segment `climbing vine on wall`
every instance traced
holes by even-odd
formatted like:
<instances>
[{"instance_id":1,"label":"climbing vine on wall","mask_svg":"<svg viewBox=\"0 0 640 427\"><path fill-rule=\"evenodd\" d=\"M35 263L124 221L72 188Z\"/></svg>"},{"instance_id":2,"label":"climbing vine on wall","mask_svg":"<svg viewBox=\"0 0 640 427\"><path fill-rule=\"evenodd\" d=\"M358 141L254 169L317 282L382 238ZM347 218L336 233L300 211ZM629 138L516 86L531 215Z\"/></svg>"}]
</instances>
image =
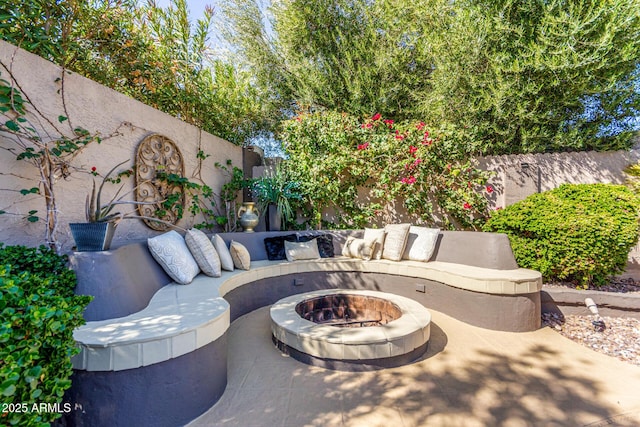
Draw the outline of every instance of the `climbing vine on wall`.
<instances>
[{"instance_id":1,"label":"climbing vine on wall","mask_svg":"<svg viewBox=\"0 0 640 427\"><path fill-rule=\"evenodd\" d=\"M37 172L37 177L16 175L25 182L26 187L17 191L24 196L39 196L44 199L45 211L31 210L25 215L19 212L13 212L10 206L0 209L0 214L24 216L28 222L44 221L45 227L44 240L49 248L59 251L60 247L57 237L59 225L59 208L56 190L59 179L65 179L74 171L80 169L73 164L73 160L90 142L100 143L104 138L85 129L73 126L64 107L55 120L39 110L19 86L7 65L0 63L0 131L4 133L0 141L0 149L14 156L17 161L25 162L33 166ZM60 96L64 99L64 70L61 77L56 79L55 84L59 85ZM117 128L108 138L120 134ZM2 79L3 72L10 80ZM2 171L0 175L8 172Z\"/></svg>"}]
</instances>

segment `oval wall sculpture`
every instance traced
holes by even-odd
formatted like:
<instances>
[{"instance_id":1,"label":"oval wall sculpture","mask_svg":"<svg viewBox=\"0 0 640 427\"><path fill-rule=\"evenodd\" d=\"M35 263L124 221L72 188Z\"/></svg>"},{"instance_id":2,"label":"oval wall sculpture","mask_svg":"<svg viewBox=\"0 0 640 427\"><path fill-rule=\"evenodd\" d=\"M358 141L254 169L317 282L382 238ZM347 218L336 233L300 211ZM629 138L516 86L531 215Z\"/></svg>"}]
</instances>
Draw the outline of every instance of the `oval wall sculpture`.
<instances>
[{"instance_id":1,"label":"oval wall sculpture","mask_svg":"<svg viewBox=\"0 0 640 427\"><path fill-rule=\"evenodd\" d=\"M182 155L175 143L166 137L158 134L153 134L148 136L139 144L136 155L136 201L150 204L138 205L137 209L141 216L158 218L175 225L178 221L178 211L184 208L185 200L182 186L168 183L164 180L158 179L157 174L159 172L184 176L184 163ZM146 225L154 230L165 231L171 227L167 224L144 219ZM163 208L161 202L166 200L170 195L179 195L178 201L171 210ZM164 211L164 215L159 216L155 213L160 209Z\"/></svg>"}]
</instances>

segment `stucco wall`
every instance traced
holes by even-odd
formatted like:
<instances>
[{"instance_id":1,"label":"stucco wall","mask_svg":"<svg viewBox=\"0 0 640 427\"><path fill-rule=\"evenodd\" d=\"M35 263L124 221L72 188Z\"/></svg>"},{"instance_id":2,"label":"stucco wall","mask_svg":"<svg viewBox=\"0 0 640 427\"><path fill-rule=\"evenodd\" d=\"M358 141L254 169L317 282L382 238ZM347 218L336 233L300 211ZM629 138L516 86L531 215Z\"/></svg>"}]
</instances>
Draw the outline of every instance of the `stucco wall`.
<instances>
[{"instance_id":1,"label":"stucco wall","mask_svg":"<svg viewBox=\"0 0 640 427\"><path fill-rule=\"evenodd\" d=\"M214 166L215 161L223 163L230 159L235 166L242 167L242 148L232 144L173 117L74 73L65 72L62 86L62 69L56 65L0 40L0 62L10 68L20 88L47 119L56 124L59 115L68 115L69 121L57 126L67 132L77 126L106 137L117 131L119 135L105 139L101 144L91 143L73 161L72 166L87 171L93 166L104 172L128 158L133 166L137 146L148 135L156 133L175 141L181 151L185 164L185 177L192 177L198 166L197 153L200 146L205 153L212 155L202 162L201 178L217 193L228 178ZM38 215L43 216L44 202L38 195L22 196L17 191L38 186L37 170L5 150L0 150L0 210L23 215L31 210L38 210ZM92 176L85 172L71 170L69 178L59 180L56 186L60 213L60 228L58 236L63 251L69 251L74 244L67 223L85 221L84 208L86 195L90 192ZM6 244L38 245L44 243L44 222L29 223L21 216L5 214L0 216L0 240ZM126 220L119 225L114 240L114 246L158 234L138 220ZM187 213L178 225L186 229L195 223L201 222L201 218L192 218ZM10 147L11 143L6 135L0 134L0 147ZM9 80L7 70L0 68L0 79ZM124 188L133 189L133 179ZM46 120L41 119L42 126L47 129ZM122 210L130 211L134 207L126 207Z\"/></svg>"},{"instance_id":2,"label":"stucco wall","mask_svg":"<svg viewBox=\"0 0 640 427\"><path fill-rule=\"evenodd\" d=\"M625 180L624 168L640 160L640 151L637 147L629 151L555 153L494 156L479 159L479 165L482 169L494 171L496 175L490 180L496 189L492 196L492 207L504 207L523 199L534 193L545 191L555 188L564 183L604 183L623 184Z\"/></svg>"}]
</instances>

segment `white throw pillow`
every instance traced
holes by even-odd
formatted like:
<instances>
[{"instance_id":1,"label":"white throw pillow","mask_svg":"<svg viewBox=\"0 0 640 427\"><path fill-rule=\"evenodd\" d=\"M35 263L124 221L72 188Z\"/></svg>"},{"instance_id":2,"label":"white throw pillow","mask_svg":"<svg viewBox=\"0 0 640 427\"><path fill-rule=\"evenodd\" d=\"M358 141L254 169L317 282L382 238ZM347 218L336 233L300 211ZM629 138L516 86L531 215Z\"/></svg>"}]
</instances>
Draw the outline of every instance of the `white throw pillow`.
<instances>
[{"instance_id":1,"label":"white throw pillow","mask_svg":"<svg viewBox=\"0 0 640 427\"><path fill-rule=\"evenodd\" d=\"M410 228L406 246L402 259L409 259L409 260L426 262L430 259L434 251L440 230L436 229L416 226L411 226Z\"/></svg>"},{"instance_id":2,"label":"white throw pillow","mask_svg":"<svg viewBox=\"0 0 640 427\"><path fill-rule=\"evenodd\" d=\"M367 261L371 259L377 245L377 242L374 240L369 240L361 239L353 237L348 237L343 248L342 255L347 257L363 259Z\"/></svg>"},{"instance_id":3,"label":"white throw pillow","mask_svg":"<svg viewBox=\"0 0 640 427\"><path fill-rule=\"evenodd\" d=\"M240 243L235 241L231 241L229 251L231 255L235 268L246 270L250 270L250 254L245 246Z\"/></svg>"},{"instance_id":4,"label":"white throw pillow","mask_svg":"<svg viewBox=\"0 0 640 427\"><path fill-rule=\"evenodd\" d=\"M372 253L372 258L377 259L381 259L384 246L385 236L385 229L378 229L364 228L364 234L363 239L369 241L374 240L376 243L375 249L373 255Z\"/></svg>"},{"instance_id":5,"label":"white throw pillow","mask_svg":"<svg viewBox=\"0 0 640 427\"><path fill-rule=\"evenodd\" d=\"M218 254L221 262L221 267L223 270L232 271L234 270L234 264L229 250L224 241L218 234L212 236L212 243Z\"/></svg>"},{"instance_id":6,"label":"white throw pillow","mask_svg":"<svg viewBox=\"0 0 640 427\"><path fill-rule=\"evenodd\" d=\"M382 258L396 261L400 261L402 258L406 244L411 224L405 223L403 224L390 224L385 226L386 235L383 249Z\"/></svg>"},{"instance_id":7,"label":"white throw pillow","mask_svg":"<svg viewBox=\"0 0 640 427\"><path fill-rule=\"evenodd\" d=\"M200 271L197 263L188 248L183 237L173 230L158 236L147 239L148 247L150 252L153 257L162 267L165 271L176 283L185 285L190 283L193 279Z\"/></svg>"},{"instance_id":8,"label":"white throw pillow","mask_svg":"<svg viewBox=\"0 0 640 427\"><path fill-rule=\"evenodd\" d=\"M313 239L306 242L296 242L284 241L285 251L286 257L289 262L297 260L315 259L319 259L320 255L317 242L317 239Z\"/></svg>"},{"instance_id":9,"label":"white throw pillow","mask_svg":"<svg viewBox=\"0 0 640 427\"><path fill-rule=\"evenodd\" d=\"M219 256L212 243L203 231L196 229L189 229L185 235L185 241L190 251L203 273L209 276L216 277L221 277L221 264Z\"/></svg>"}]
</instances>

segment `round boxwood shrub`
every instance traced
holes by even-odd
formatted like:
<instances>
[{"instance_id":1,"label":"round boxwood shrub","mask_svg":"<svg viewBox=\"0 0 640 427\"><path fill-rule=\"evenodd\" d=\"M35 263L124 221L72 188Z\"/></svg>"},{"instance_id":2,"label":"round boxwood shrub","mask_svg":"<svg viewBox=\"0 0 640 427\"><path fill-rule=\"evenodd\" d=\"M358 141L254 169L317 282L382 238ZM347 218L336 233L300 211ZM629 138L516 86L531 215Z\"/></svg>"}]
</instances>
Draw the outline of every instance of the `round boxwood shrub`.
<instances>
[{"instance_id":1,"label":"round boxwood shrub","mask_svg":"<svg viewBox=\"0 0 640 427\"><path fill-rule=\"evenodd\" d=\"M506 233L509 237L518 264L522 267L539 270L546 281L568 281L580 288L586 288L590 285L596 286L606 283L610 276L622 272L626 264L628 253L638 240L639 225L638 218L638 199L629 189L621 185L601 184L564 184L556 189L532 195L523 200L494 213L484 227L485 231Z\"/></svg>"},{"instance_id":2,"label":"round boxwood shrub","mask_svg":"<svg viewBox=\"0 0 640 427\"><path fill-rule=\"evenodd\" d=\"M32 248L21 246L3 246L0 242L0 393L3 403L7 403L7 411L0 414L0 425L46 426L70 408L70 402L63 402L64 393L71 385L70 377L72 373L71 357L78 352L73 337L73 329L85 323L81 313L92 298L85 296L75 296L76 274L67 267L67 259L44 247Z\"/></svg>"}]
</instances>

